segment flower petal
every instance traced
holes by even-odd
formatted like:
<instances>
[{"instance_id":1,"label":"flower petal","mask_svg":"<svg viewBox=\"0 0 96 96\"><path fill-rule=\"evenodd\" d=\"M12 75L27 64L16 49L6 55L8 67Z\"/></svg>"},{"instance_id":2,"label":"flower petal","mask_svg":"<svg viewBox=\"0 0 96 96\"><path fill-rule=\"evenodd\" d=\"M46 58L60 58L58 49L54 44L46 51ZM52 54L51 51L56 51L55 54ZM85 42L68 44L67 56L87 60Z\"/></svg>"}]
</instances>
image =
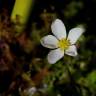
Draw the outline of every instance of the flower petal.
<instances>
[{"instance_id":1,"label":"flower petal","mask_svg":"<svg viewBox=\"0 0 96 96\"><path fill-rule=\"evenodd\" d=\"M48 35L46 36L41 39L41 44L45 47L53 49L58 47L57 46L58 41L55 37L51 35Z\"/></svg>"},{"instance_id":2,"label":"flower petal","mask_svg":"<svg viewBox=\"0 0 96 96\"><path fill-rule=\"evenodd\" d=\"M65 52L65 54L72 56L77 56L77 49L75 45L73 45L69 47Z\"/></svg>"},{"instance_id":3,"label":"flower petal","mask_svg":"<svg viewBox=\"0 0 96 96\"><path fill-rule=\"evenodd\" d=\"M59 47L58 49L52 50L50 51L47 58L49 63L52 64L56 63L57 61L61 59L64 55L64 51L61 51Z\"/></svg>"},{"instance_id":4,"label":"flower petal","mask_svg":"<svg viewBox=\"0 0 96 96\"><path fill-rule=\"evenodd\" d=\"M56 19L52 24L51 26L52 32L59 40L63 38L66 38L66 31L65 26L61 20L60 19Z\"/></svg>"},{"instance_id":5,"label":"flower petal","mask_svg":"<svg viewBox=\"0 0 96 96\"><path fill-rule=\"evenodd\" d=\"M75 44L77 40L82 34L84 31L84 29L82 28L74 28L69 31L68 39L69 39L71 44Z\"/></svg>"}]
</instances>

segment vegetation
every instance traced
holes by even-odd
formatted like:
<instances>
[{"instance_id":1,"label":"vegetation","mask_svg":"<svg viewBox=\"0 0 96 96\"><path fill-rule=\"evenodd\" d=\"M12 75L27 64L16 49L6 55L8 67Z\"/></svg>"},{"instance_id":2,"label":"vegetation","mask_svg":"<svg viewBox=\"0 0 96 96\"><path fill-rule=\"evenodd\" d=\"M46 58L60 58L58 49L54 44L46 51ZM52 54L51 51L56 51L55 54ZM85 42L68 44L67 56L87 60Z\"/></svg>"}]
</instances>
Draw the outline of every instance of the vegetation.
<instances>
[{"instance_id":1,"label":"vegetation","mask_svg":"<svg viewBox=\"0 0 96 96\"><path fill-rule=\"evenodd\" d=\"M37 0L35 4L31 15L24 31L20 32L18 32L18 27L19 29L22 25L17 18L15 24L11 21L9 12L10 10L5 9L4 8L0 14L0 96L92 96L96 96L96 59L96 39L95 35L96 33L93 33L96 31L95 24L96 19L94 11L96 9L95 7L96 1L94 0L89 1L87 0L79 0L78 2L74 0L70 0L70 2L66 0L55 0L46 0L46 3L42 0L41 1ZM76 45L77 46L79 55L75 58L71 57L65 55L63 59L59 61L55 64L49 64L46 58L47 55L49 51L49 49L44 48L40 43L40 39L44 36L49 34L53 34L51 32L51 26L50 28L52 21L57 18L59 18L64 21L64 23L67 28L67 32L72 28L76 26L80 26L82 25L85 29L86 30L84 34L80 37ZM31 91L31 95L29 93L30 88L34 88Z\"/></svg>"}]
</instances>

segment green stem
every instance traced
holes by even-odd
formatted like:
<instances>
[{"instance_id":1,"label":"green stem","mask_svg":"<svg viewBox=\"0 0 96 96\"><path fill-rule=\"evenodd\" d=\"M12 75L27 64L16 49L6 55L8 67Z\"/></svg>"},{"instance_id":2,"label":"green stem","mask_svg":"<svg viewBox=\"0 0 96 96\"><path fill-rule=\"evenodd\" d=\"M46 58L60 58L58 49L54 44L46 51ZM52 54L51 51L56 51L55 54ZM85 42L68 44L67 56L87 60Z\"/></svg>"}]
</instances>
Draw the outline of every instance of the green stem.
<instances>
[{"instance_id":1,"label":"green stem","mask_svg":"<svg viewBox=\"0 0 96 96\"><path fill-rule=\"evenodd\" d=\"M15 3L11 16L12 21L15 23L18 21L21 21L19 22L20 24L18 25L24 25L19 27L21 28L18 29L19 33L20 32L23 30L28 20L31 10L32 10L33 0L16 0ZM16 20L17 20L17 21L16 22Z\"/></svg>"},{"instance_id":2,"label":"green stem","mask_svg":"<svg viewBox=\"0 0 96 96\"><path fill-rule=\"evenodd\" d=\"M73 88L78 91L78 87L70 71L68 64L65 64L66 68L67 69L70 80L70 81L72 88ZM81 95L79 96L83 96L80 88L79 87L79 92L77 92Z\"/></svg>"}]
</instances>

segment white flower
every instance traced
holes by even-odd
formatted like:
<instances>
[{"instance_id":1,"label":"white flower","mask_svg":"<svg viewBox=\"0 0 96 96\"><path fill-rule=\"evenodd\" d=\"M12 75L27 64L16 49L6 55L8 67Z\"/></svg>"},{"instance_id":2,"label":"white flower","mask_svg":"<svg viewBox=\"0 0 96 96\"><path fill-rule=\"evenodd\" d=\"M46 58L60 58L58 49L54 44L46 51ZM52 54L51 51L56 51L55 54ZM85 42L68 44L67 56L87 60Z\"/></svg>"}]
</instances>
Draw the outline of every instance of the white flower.
<instances>
[{"instance_id":1,"label":"white flower","mask_svg":"<svg viewBox=\"0 0 96 96\"><path fill-rule=\"evenodd\" d=\"M25 90L25 93L28 95L26 96L31 96L38 90L34 87L30 87L32 88L27 88L29 89Z\"/></svg>"},{"instance_id":2,"label":"white flower","mask_svg":"<svg viewBox=\"0 0 96 96\"><path fill-rule=\"evenodd\" d=\"M71 29L69 32L68 37L67 37L66 33L66 29L63 23L60 19L56 19L52 24L51 27L53 35L48 35L42 38L41 40L41 44L45 47L52 49L49 53L48 55L48 59L47 57L49 63L52 64L56 63L57 61L61 59L64 55L65 54L72 56L76 56L77 54L77 50L75 45L73 44L75 44L77 40L81 35L84 31L84 29L79 27Z\"/></svg>"}]
</instances>

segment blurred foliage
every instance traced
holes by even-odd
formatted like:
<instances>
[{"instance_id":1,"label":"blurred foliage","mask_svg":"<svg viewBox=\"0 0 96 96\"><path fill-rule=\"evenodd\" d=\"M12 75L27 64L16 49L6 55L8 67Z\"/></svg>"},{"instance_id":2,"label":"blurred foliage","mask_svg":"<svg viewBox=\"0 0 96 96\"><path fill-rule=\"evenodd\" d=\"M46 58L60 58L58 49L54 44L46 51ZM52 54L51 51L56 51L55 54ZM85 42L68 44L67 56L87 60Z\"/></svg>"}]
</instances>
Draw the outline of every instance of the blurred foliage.
<instances>
[{"instance_id":1,"label":"blurred foliage","mask_svg":"<svg viewBox=\"0 0 96 96\"><path fill-rule=\"evenodd\" d=\"M30 88L35 87L37 91L33 91L32 95L28 95L31 96L96 96L96 49L96 38L92 31L94 31L95 27L90 24L91 21L91 24L93 19L94 21L93 14L92 16L89 14L92 10L88 13L86 12L90 9L89 8L85 6L87 2L88 1L79 0L78 2L74 0L69 1L71 2L65 2L63 7L57 4L59 4L60 3L55 3L58 5L56 5L50 1L49 6L40 10L38 8L40 8L36 5L40 4L34 5L34 8L32 15L33 17L29 20L28 25L23 32L19 33L16 31L18 30L17 26L19 26L18 23L14 24L10 19L10 15L4 9L0 15L0 96L28 96L27 92ZM52 22L55 18L59 18L63 20L67 29L67 31L76 26L80 26L82 25L86 30L85 32L78 41L76 45L78 49L78 56L74 58L65 55L63 59L52 65L48 64L46 57L49 51L49 49L43 48L40 43L40 39L44 36L49 34L53 34L51 32L51 27L50 27ZM95 0L93 4L89 3L92 5L96 4ZM38 10L39 11L35 10L36 6ZM60 6L60 9L58 9L58 6ZM34 13L37 12L37 14Z\"/></svg>"}]
</instances>

